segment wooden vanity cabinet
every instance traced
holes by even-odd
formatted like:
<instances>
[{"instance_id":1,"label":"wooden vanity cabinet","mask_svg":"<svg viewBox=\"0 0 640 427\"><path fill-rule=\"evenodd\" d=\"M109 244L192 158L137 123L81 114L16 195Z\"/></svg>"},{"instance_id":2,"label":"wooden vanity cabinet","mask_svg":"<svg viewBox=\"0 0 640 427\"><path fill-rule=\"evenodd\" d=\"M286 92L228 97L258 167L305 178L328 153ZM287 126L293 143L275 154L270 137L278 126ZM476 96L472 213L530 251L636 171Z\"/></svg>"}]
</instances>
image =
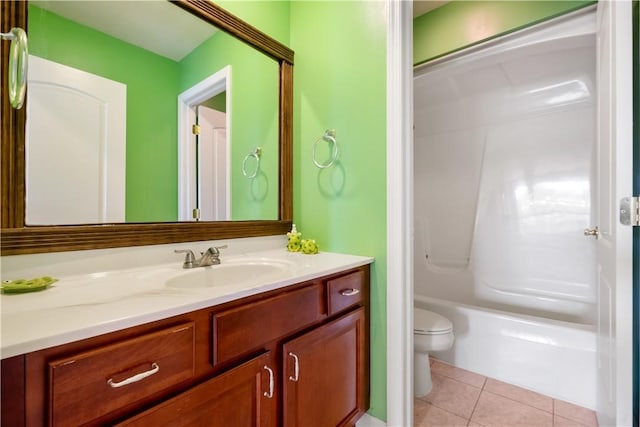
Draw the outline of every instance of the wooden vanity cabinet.
<instances>
[{"instance_id":1,"label":"wooden vanity cabinet","mask_svg":"<svg viewBox=\"0 0 640 427\"><path fill-rule=\"evenodd\" d=\"M369 407L369 358L368 353L369 265L358 268L135 327L3 360L2 365L2 422L12 426L74 426L79 425L158 426L291 427L312 424L316 427L352 426Z\"/></svg>"},{"instance_id":2,"label":"wooden vanity cabinet","mask_svg":"<svg viewBox=\"0 0 640 427\"><path fill-rule=\"evenodd\" d=\"M368 393L366 373L365 320L364 309L359 308L346 315L328 323L286 343L283 348L283 364L286 368L283 372L283 427L302 426L308 424L311 419L316 426L352 426L362 413L363 408L367 407L365 393Z\"/></svg>"}]
</instances>

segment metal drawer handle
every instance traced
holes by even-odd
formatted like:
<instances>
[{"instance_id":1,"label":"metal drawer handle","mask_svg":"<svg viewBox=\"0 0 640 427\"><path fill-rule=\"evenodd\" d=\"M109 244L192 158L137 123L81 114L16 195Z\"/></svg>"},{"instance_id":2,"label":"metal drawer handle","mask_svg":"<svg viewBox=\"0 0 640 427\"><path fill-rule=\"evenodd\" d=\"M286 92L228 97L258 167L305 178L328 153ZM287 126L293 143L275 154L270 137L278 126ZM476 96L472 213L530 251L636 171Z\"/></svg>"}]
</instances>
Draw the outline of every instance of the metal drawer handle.
<instances>
[{"instance_id":1,"label":"metal drawer handle","mask_svg":"<svg viewBox=\"0 0 640 427\"><path fill-rule=\"evenodd\" d=\"M351 296L356 295L360 292L358 289L352 288L348 288L339 291L340 295L345 296Z\"/></svg>"},{"instance_id":2,"label":"metal drawer handle","mask_svg":"<svg viewBox=\"0 0 640 427\"><path fill-rule=\"evenodd\" d=\"M291 352L289 352L289 356L293 357L294 359L294 376L289 376L289 380L294 381L292 382L297 382L299 378L299 363L298 356Z\"/></svg>"},{"instance_id":3,"label":"metal drawer handle","mask_svg":"<svg viewBox=\"0 0 640 427\"><path fill-rule=\"evenodd\" d=\"M263 395L269 399L273 397L274 387L274 377L273 370L271 369L266 365L262 368L269 372L269 392L264 392Z\"/></svg>"},{"instance_id":4,"label":"metal drawer handle","mask_svg":"<svg viewBox=\"0 0 640 427\"><path fill-rule=\"evenodd\" d=\"M159 367L156 363L152 363L152 368L149 370L135 375L119 382L114 382L113 379L109 379L107 382L108 385L114 388L121 387L133 383L137 382L158 372L159 372Z\"/></svg>"}]
</instances>

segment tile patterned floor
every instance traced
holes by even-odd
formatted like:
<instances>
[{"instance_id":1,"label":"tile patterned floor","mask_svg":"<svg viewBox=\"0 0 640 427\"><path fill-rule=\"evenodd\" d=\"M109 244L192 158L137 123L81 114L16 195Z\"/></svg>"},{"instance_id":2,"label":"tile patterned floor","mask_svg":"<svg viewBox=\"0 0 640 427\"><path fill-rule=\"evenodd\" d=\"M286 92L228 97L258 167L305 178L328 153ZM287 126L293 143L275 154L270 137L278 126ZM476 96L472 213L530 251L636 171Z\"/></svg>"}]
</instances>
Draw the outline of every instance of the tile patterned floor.
<instances>
[{"instance_id":1,"label":"tile patterned floor","mask_svg":"<svg viewBox=\"0 0 640 427\"><path fill-rule=\"evenodd\" d=\"M512 385L449 365L435 359L431 359L431 364L433 387L430 393L414 400L414 427L535 427L598 427L598 422L594 411L546 396Z\"/></svg>"}]
</instances>

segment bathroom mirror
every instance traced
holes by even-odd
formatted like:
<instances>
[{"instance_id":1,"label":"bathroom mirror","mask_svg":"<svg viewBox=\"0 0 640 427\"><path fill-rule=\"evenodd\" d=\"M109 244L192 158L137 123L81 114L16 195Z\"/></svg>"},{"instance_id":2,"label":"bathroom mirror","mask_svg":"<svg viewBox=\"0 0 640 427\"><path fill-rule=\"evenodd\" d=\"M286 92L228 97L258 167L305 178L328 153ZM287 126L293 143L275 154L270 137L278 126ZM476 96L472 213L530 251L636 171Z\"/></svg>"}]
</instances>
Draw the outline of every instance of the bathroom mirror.
<instances>
[{"instance_id":1,"label":"bathroom mirror","mask_svg":"<svg viewBox=\"0 0 640 427\"><path fill-rule=\"evenodd\" d=\"M13 110L8 106L7 95L3 90L2 142L2 255L13 254L101 248L267 235L284 233L290 227L292 210L291 135L293 51L208 1L178 1L168 5L180 12L186 11L202 21L223 31L259 53L257 61L267 59L275 64L273 82L277 115L270 114L275 141L270 147L265 140L256 141L256 136L241 138L247 146L232 155L231 173L242 177L249 190L239 197L258 200L263 196L259 175L249 180L242 172L243 160L254 151L258 144L263 145L260 166L260 174L276 173L265 177L270 191L278 194L266 218L261 214L231 215L231 221L176 222L177 218L148 219L143 216L134 217L125 225L112 220L98 225L61 225L33 226L25 222L25 202L27 175L25 171L25 124L28 120L25 109ZM2 2L2 30L16 26L27 27L27 2ZM185 83L178 91L188 88L219 71L214 68L195 73L196 77ZM8 46L2 44L2 55L8 55ZM175 117L159 117L160 124ZM248 169L256 168L250 155ZM6 61L3 61L2 74L7 75ZM232 65L232 80L237 71ZM144 17L144 21L149 21L153 14ZM238 177L230 181L243 182ZM245 122L242 127L251 128Z\"/></svg>"},{"instance_id":2,"label":"bathroom mirror","mask_svg":"<svg viewBox=\"0 0 640 427\"><path fill-rule=\"evenodd\" d=\"M278 62L225 32L166 1L119 2L116 8L111 1L32 0L28 8L29 49L30 53L25 151L26 161L26 225L54 225L129 222L278 219ZM242 173L242 165L257 145L262 148L260 172L250 179ZM222 93L228 94L220 102L206 103ZM199 218L191 213L199 209Z\"/></svg>"}]
</instances>

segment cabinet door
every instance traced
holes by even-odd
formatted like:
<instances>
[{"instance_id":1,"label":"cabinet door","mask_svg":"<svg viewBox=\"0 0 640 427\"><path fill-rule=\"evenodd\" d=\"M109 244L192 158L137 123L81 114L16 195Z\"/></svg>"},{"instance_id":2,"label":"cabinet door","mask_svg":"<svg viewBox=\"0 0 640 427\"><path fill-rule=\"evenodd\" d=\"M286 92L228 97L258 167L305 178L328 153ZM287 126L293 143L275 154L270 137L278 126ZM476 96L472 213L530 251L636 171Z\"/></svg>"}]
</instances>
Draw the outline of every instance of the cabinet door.
<instances>
[{"instance_id":1,"label":"cabinet door","mask_svg":"<svg viewBox=\"0 0 640 427\"><path fill-rule=\"evenodd\" d=\"M157 427L162 426L181 427L185 426L228 427L256 427L275 426L276 407L274 371L270 365L269 352L262 355L188 390L183 393L117 425L122 426Z\"/></svg>"},{"instance_id":2,"label":"cabinet door","mask_svg":"<svg viewBox=\"0 0 640 427\"><path fill-rule=\"evenodd\" d=\"M283 345L283 378L284 426L291 427L309 425L316 427L332 427L350 425L365 411L365 392L367 388L368 374L365 344L364 308L360 308Z\"/></svg>"}]
</instances>

